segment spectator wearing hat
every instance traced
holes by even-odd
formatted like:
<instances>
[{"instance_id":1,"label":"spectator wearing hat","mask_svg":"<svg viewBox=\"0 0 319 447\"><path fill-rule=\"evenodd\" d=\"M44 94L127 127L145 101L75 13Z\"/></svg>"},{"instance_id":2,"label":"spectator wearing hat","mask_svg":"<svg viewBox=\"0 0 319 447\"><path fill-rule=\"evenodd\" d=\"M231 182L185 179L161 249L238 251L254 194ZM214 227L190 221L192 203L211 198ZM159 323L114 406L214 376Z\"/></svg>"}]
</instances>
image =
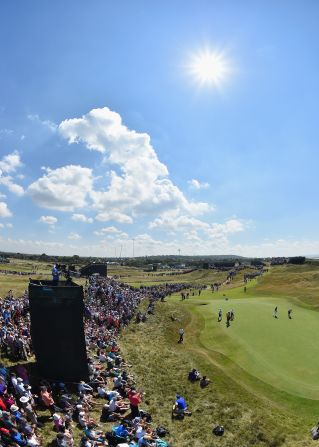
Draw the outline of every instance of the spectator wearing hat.
<instances>
[{"instance_id":1,"label":"spectator wearing hat","mask_svg":"<svg viewBox=\"0 0 319 447\"><path fill-rule=\"evenodd\" d=\"M30 423L34 425L38 425L37 415L36 414L33 409L29 399L27 396L22 396L19 400L21 404L22 408L27 419Z\"/></svg>"},{"instance_id":2,"label":"spectator wearing hat","mask_svg":"<svg viewBox=\"0 0 319 447\"><path fill-rule=\"evenodd\" d=\"M22 421L23 417L22 413L19 410L18 406L14 405L11 405L10 410L10 411L12 415L18 423Z\"/></svg>"},{"instance_id":3,"label":"spectator wearing hat","mask_svg":"<svg viewBox=\"0 0 319 447\"><path fill-rule=\"evenodd\" d=\"M65 426L65 422L62 416L58 413L54 413L53 416L53 421L55 430L59 432L63 426L64 428Z\"/></svg>"},{"instance_id":4,"label":"spectator wearing hat","mask_svg":"<svg viewBox=\"0 0 319 447\"><path fill-rule=\"evenodd\" d=\"M25 395L26 391L23 381L24 380L20 377L18 377L17 380L16 393L20 396L21 396Z\"/></svg>"},{"instance_id":5,"label":"spectator wearing hat","mask_svg":"<svg viewBox=\"0 0 319 447\"><path fill-rule=\"evenodd\" d=\"M16 391L16 388L18 384L17 378L15 373L12 372L11 375L10 379L12 387L13 387L14 391Z\"/></svg>"}]
</instances>

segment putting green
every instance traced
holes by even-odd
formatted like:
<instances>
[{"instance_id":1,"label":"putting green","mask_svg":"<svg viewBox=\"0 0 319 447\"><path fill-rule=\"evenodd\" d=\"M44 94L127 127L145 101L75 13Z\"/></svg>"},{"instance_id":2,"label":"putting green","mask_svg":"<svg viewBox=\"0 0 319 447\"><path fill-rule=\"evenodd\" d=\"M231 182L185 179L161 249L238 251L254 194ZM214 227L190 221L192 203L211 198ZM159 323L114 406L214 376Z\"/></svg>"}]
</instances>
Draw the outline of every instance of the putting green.
<instances>
[{"instance_id":1,"label":"putting green","mask_svg":"<svg viewBox=\"0 0 319 447\"><path fill-rule=\"evenodd\" d=\"M204 347L220 352L235 362L242 368L252 375L277 388L298 396L319 400L319 312L294 305L287 298L260 298L218 299L213 299L203 306L196 306L197 311L204 317L205 326L199 337ZM235 318L230 327L226 328L226 311L234 309ZM221 323L217 323L217 312L220 307L223 311L223 319ZM274 319L273 314L273 309L278 305L279 319ZM293 309L291 321L286 315L289 308ZM195 305L195 300L191 299L192 305Z\"/></svg>"}]
</instances>

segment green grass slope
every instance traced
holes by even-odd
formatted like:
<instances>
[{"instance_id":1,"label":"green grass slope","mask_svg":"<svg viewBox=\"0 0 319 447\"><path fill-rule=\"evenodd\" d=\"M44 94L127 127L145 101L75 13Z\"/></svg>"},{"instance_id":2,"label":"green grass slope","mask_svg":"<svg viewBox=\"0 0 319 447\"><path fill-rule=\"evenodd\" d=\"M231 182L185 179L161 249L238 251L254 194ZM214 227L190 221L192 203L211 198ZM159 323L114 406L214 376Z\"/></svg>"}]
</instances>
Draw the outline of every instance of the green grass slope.
<instances>
[{"instance_id":1,"label":"green grass slope","mask_svg":"<svg viewBox=\"0 0 319 447\"><path fill-rule=\"evenodd\" d=\"M298 407L301 401L289 401L289 395L281 396L276 394L271 387L261 382L258 387L258 380L240 368L225 356L205 347L201 340L201 335L206 326L202 315L189 311L188 304L182 306L173 301L158 304L158 311L145 325L133 325L127 329L121 343L123 351L128 360L134 364L132 369L138 379L138 383L146 392L145 401L142 407L151 411L155 420L171 430L173 445L181 447L218 445L223 446L296 446L308 446L309 414L299 413ZM172 421L170 417L171 406L177 391L185 396L193 415L183 421ZM213 380L209 387L203 390L196 384L188 383L187 373L194 366ZM212 434L212 427L221 423L225 428L225 436L217 440ZM178 337L178 329L182 325L185 329L185 343L181 345L177 343ZM173 313L178 318L179 322L172 322L170 317Z\"/></svg>"}]
</instances>

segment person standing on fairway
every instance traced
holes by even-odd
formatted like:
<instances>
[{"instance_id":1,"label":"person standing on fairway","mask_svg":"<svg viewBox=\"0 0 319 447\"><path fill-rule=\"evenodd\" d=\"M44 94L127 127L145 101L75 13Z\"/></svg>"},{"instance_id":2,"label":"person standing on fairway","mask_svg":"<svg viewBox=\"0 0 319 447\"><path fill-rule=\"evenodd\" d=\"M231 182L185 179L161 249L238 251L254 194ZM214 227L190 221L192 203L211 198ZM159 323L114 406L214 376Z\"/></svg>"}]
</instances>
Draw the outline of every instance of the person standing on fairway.
<instances>
[{"instance_id":1,"label":"person standing on fairway","mask_svg":"<svg viewBox=\"0 0 319 447\"><path fill-rule=\"evenodd\" d=\"M226 324L227 328L228 327L230 326L231 316L231 311L228 311L226 315L226 321L227 319Z\"/></svg>"},{"instance_id":2,"label":"person standing on fairway","mask_svg":"<svg viewBox=\"0 0 319 447\"><path fill-rule=\"evenodd\" d=\"M291 313L292 315L292 309L288 309L288 319L292 319Z\"/></svg>"},{"instance_id":3,"label":"person standing on fairway","mask_svg":"<svg viewBox=\"0 0 319 447\"><path fill-rule=\"evenodd\" d=\"M221 322L222 320L222 309L220 308L218 312L218 322Z\"/></svg>"},{"instance_id":4,"label":"person standing on fairway","mask_svg":"<svg viewBox=\"0 0 319 447\"><path fill-rule=\"evenodd\" d=\"M278 307L276 306L273 313L273 317L277 319L278 317Z\"/></svg>"}]
</instances>

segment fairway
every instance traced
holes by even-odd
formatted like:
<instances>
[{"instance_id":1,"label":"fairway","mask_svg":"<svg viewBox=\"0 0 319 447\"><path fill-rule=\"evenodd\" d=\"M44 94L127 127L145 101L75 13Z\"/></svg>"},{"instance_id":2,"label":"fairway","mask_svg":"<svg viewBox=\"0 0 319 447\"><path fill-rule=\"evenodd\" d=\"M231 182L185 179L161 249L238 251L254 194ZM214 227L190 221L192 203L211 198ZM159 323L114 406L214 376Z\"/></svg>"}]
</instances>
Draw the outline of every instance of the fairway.
<instances>
[{"instance_id":1,"label":"fairway","mask_svg":"<svg viewBox=\"0 0 319 447\"><path fill-rule=\"evenodd\" d=\"M294 305L288 299L259 297L260 298L219 299L212 299L205 305L199 306L199 298L190 301L195 304L197 311L205 318L205 326L200 335L200 341L206 349L220 352L236 363L250 374L267 383L279 389L294 395L310 399L319 399L319 313L315 311ZM235 319L229 328L226 327L226 312L231 309L235 311ZM217 312L220 307L223 311L223 322L217 323ZM272 314L275 306L278 306L279 318L275 319ZM293 308L292 319L288 320L287 313L288 308Z\"/></svg>"}]
</instances>

